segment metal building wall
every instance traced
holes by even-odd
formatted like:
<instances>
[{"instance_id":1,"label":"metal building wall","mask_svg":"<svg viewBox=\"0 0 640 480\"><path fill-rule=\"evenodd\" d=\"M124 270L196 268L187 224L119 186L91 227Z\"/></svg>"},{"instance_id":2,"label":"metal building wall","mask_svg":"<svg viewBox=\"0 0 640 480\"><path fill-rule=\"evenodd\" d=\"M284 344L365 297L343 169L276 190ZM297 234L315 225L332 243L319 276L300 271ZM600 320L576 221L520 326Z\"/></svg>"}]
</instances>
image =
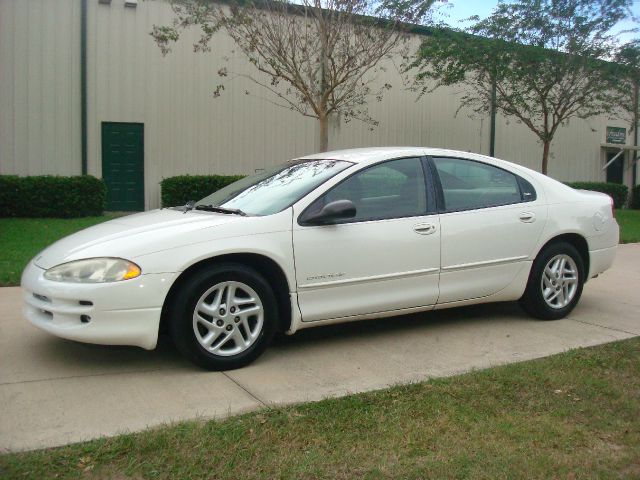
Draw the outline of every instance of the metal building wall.
<instances>
[{"instance_id":1,"label":"metal building wall","mask_svg":"<svg viewBox=\"0 0 640 480\"><path fill-rule=\"evenodd\" d=\"M126 8L123 0L112 0L111 4L99 4L97 0L89 0L88 25L88 174L101 176L101 122L141 122L145 130L145 207L152 208L159 206L161 178L178 174L246 174L283 160L316 151L318 143L316 122L244 92L260 93L245 78L226 79L226 90L215 100L212 93L219 81L217 72L224 65L231 71L253 73L252 66L237 53L233 54L232 41L222 32L215 35L210 54L193 53L192 46L198 32L187 33L165 58L149 34L154 24L169 24L174 16L169 5L161 0L139 1L137 8ZM35 174L80 174L80 123L79 46L80 0L0 0L0 173ZM416 102L415 94L406 90L396 69L391 66L382 80L393 85L382 101L370 104L370 114L381 123L372 132L367 125L354 121L347 124L333 118L330 131L330 148L341 148L377 145L421 145L489 153L489 119L470 118L463 110L456 115L459 93L455 88L440 89ZM605 126L621 124L601 117L587 122L576 119L560 130L553 145L549 174L561 180L604 180L601 146ZM532 132L515 122L497 118L496 156L539 169L541 161L541 148ZM223 62L224 55L232 57L230 63Z\"/></svg>"},{"instance_id":2,"label":"metal building wall","mask_svg":"<svg viewBox=\"0 0 640 480\"><path fill-rule=\"evenodd\" d=\"M80 160L80 85L79 62L80 49L79 36L80 1L74 0L0 0L0 174L36 175L43 174L77 175L81 173Z\"/></svg>"},{"instance_id":3,"label":"metal building wall","mask_svg":"<svg viewBox=\"0 0 640 480\"><path fill-rule=\"evenodd\" d=\"M237 79L218 100L211 95L218 82L218 71L224 63L221 57L231 51L231 42L223 35L217 36L210 54L194 54L192 45L196 38L196 32L186 35L174 48L172 53L164 57L149 34L154 24L169 24L174 16L170 8L165 2L151 1L139 2L138 8L125 8L122 0L113 0L110 6L91 2L89 12L88 78L89 88L89 174L101 175L100 123L105 121L145 123L145 192L147 208L159 206L159 182L162 178L179 174L219 174L249 173L282 160L312 152L314 148L314 125L312 121L302 119L288 111L274 108L268 103L245 95L246 83ZM246 62L233 60L230 69Z\"/></svg>"},{"instance_id":4,"label":"metal building wall","mask_svg":"<svg viewBox=\"0 0 640 480\"><path fill-rule=\"evenodd\" d=\"M262 95L247 79L237 78L226 82L226 90L215 100L212 93L219 81L217 71L226 64L230 72L253 73L251 65L238 54L233 57L233 44L222 32L215 36L210 54L196 54L192 51L197 32L188 32L164 58L149 34L154 24L169 24L174 16L168 5L157 1L140 2L137 8L123 8L124 0L113 0L110 6L91 3L89 14L89 173L100 176L101 170L100 122L106 121L145 123L145 187L147 208L159 205L159 181L164 177L180 174L239 173L246 174L284 160L316 151L318 143L316 122L289 110L276 107L264 99L245 94L246 90ZM330 149L376 145L430 145L488 153L488 121L472 120L462 113L453 119L457 107L456 94L449 89L416 102L415 94L406 90L396 69L392 67L387 72L394 87L381 102L373 101L370 108L371 115L381 122L372 132L366 124L355 121L346 124L338 119L333 119L330 134ZM223 59L225 55L233 58L228 65Z\"/></svg>"},{"instance_id":5,"label":"metal building wall","mask_svg":"<svg viewBox=\"0 0 640 480\"><path fill-rule=\"evenodd\" d=\"M386 82L392 85L391 91L386 92L381 103L372 98L369 108L370 115L381 123L372 130L367 124L353 120L347 124L333 120L329 140L330 148L346 148L364 146L409 145L439 147L488 154L489 146L489 118L471 118L464 112L455 113L459 105L460 92L453 88L440 88L433 94L428 94L418 99L417 93L408 90L407 79L400 75L397 66L387 62L385 76L379 82ZM416 36L411 39L410 52L416 51L422 38Z\"/></svg>"},{"instance_id":6,"label":"metal building wall","mask_svg":"<svg viewBox=\"0 0 640 480\"><path fill-rule=\"evenodd\" d=\"M548 174L552 177L562 181L604 181L606 176L602 168L604 164L604 155L600 147L605 141L606 126L625 126L623 122L602 116L585 120L574 118L570 120L568 124L559 128L551 145ZM525 126L512 119L507 119L498 115L496 129L496 156L503 159L524 165L530 168L540 171L542 162L542 146L537 140L537 136Z\"/></svg>"}]
</instances>

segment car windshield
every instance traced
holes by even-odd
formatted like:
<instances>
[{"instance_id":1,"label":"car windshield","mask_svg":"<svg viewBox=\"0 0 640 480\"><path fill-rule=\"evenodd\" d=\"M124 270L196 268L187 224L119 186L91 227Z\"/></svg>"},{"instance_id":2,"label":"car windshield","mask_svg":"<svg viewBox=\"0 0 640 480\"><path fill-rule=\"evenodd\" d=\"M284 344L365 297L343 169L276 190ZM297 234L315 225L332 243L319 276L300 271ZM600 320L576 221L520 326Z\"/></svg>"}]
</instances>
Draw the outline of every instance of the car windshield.
<instances>
[{"instance_id":1,"label":"car windshield","mask_svg":"<svg viewBox=\"0 0 640 480\"><path fill-rule=\"evenodd\" d=\"M298 160L283 164L252 176L246 177L217 191L197 202L195 208L205 209L210 206L228 210L238 211L251 215L269 215L281 211L294 203L321 184L352 164L351 162L334 160Z\"/></svg>"}]
</instances>

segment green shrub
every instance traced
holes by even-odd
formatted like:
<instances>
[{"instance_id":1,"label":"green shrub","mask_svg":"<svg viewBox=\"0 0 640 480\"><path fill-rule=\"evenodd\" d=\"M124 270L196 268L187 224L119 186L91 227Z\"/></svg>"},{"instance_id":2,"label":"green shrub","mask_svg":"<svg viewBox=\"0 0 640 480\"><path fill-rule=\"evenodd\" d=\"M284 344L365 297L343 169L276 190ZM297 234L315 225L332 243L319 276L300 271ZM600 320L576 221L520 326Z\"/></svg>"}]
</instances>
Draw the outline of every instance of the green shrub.
<instances>
[{"instance_id":1,"label":"green shrub","mask_svg":"<svg viewBox=\"0 0 640 480\"><path fill-rule=\"evenodd\" d=\"M601 192L610 195L614 201L615 208L622 208L626 203L628 195L628 187L624 185L615 183L595 182L571 182L566 184L573 188Z\"/></svg>"},{"instance_id":2,"label":"green shrub","mask_svg":"<svg viewBox=\"0 0 640 480\"><path fill-rule=\"evenodd\" d=\"M69 218L101 215L104 210L106 195L106 186L102 180L91 176L30 176L22 177L10 175L2 175L0 179L0 217L48 217Z\"/></svg>"},{"instance_id":3,"label":"green shrub","mask_svg":"<svg viewBox=\"0 0 640 480\"><path fill-rule=\"evenodd\" d=\"M161 198L163 207L178 206L184 205L189 201L197 201L226 186L244 177L243 176L199 175L184 175L165 178L161 182Z\"/></svg>"},{"instance_id":4,"label":"green shrub","mask_svg":"<svg viewBox=\"0 0 640 480\"><path fill-rule=\"evenodd\" d=\"M631 208L636 209L640 209L640 185L637 185L633 188L632 193Z\"/></svg>"}]
</instances>

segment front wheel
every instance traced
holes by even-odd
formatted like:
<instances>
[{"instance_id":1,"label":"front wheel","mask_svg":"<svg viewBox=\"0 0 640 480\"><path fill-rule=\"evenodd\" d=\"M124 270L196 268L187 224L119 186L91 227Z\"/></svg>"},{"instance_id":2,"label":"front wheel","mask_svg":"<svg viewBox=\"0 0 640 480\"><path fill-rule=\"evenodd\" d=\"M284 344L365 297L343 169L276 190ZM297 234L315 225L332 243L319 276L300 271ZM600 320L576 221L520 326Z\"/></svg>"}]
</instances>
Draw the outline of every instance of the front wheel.
<instances>
[{"instance_id":1,"label":"front wheel","mask_svg":"<svg viewBox=\"0 0 640 480\"><path fill-rule=\"evenodd\" d=\"M278 316L277 305L272 289L259 273L248 267L237 264L222 264L197 271L182 284L172 308L169 327L170 333L177 347L185 356L198 365L209 370L228 370L242 367L256 359L266 348L274 336Z\"/></svg>"},{"instance_id":2,"label":"front wheel","mask_svg":"<svg viewBox=\"0 0 640 480\"><path fill-rule=\"evenodd\" d=\"M526 289L524 294L520 301L521 306L534 317L545 320L550 320L562 318L569 314L579 301L583 288L585 275L582 257L573 245L563 242L559 242L550 245L543 250L534 261Z\"/></svg>"}]
</instances>

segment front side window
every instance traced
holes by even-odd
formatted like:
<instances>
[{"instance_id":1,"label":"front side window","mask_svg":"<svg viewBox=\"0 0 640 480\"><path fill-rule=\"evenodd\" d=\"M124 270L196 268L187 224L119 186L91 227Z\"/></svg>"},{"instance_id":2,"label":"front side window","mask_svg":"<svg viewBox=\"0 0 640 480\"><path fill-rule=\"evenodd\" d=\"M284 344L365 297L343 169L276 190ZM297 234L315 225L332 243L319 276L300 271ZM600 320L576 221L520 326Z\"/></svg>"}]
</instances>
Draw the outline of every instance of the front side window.
<instances>
[{"instance_id":1,"label":"front side window","mask_svg":"<svg viewBox=\"0 0 640 480\"><path fill-rule=\"evenodd\" d=\"M211 207L238 210L250 215L269 215L283 210L297 201L330 178L354 163L335 160L304 160L291 162L277 166L255 175L246 177L223 188L202 199L196 203L196 208Z\"/></svg>"},{"instance_id":2,"label":"front side window","mask_svg":"<svg viewBox=\"0 0 640 480\"><path fill-rule=\"evenodd\" d=\"M517 203L522 201L520 189L516 175L497 167L474 161L451 158L432 158L438 173L444 196L444 211L455 211L475 209Z\"/></svg>"},{"instance_id":3,"label":"front side window","mask_svg":"<svg viewBox=\"0 0 640 480\"><path fill-rule=\"evenodd\" d=\"M338 200L349 200L353 202L356 208L356 216L343 222L354 222L425 215L427 210L425 179L421 161L417 158L407 158L389 161L370 167L356 173L339 184L311 204L306 213L314 213L320 211L326 204Z\"/></svg>"}]
</instances>

